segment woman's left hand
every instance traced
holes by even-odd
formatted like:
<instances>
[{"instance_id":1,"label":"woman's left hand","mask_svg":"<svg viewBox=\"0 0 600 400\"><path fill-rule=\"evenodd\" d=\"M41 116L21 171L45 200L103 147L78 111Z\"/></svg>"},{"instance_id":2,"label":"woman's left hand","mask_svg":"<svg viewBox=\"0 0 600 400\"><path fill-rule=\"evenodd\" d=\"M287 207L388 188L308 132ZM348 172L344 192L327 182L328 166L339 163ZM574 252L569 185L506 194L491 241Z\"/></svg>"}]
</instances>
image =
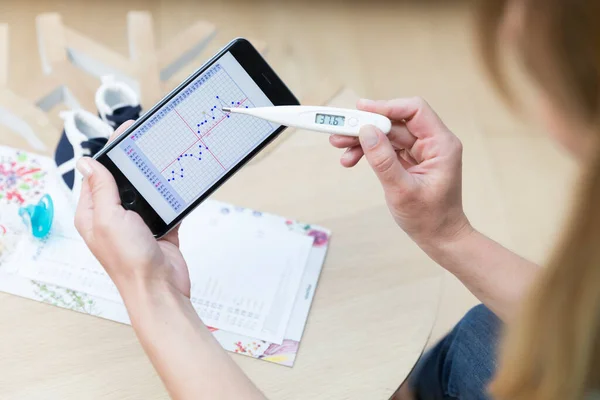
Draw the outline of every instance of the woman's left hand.
<instances>
[{"instance_id":1,"label":"woman's left hand","mask_svg":"<svg viewBox=\"0 0 600 400\"><path fill-rule=\"evenodd\" d=\"M105 167L91 158L81 158L76 167L85 176L75 219L76 227L92 252L96 256L116 285L125 303L131 323L144 349L173 398L182 399L206 398L264 400L264 396L260 392L225 352L200 319L190 300L190 282L188 268L180 251L177 228L172 231L160 240L156 240L138 213L122 208L115 180ZM127 122L116 131L113 138L125 130L132 122Z\"/></svg>"},{"instance_id":2,"label":"woman's left hand","mask_svg":"<svg viewBox=\"0 0 600 400\"><path fill-rule=\"evenodd\" d=\"M141 285L154 287L166 285L189 298L190 294L190 281L187 265L179 249L178 228L174 229L161 239L156 240L150 230L138 214L122 207L117 185L111 173L100 163L88 157L78 160L77 168L84 177L81 194L75 217L75 226L92 252L103 266L125 299ZM128 121L119 127L111 137L111 141L131 125L133 121Z\"/></svg>"}]
</instances>

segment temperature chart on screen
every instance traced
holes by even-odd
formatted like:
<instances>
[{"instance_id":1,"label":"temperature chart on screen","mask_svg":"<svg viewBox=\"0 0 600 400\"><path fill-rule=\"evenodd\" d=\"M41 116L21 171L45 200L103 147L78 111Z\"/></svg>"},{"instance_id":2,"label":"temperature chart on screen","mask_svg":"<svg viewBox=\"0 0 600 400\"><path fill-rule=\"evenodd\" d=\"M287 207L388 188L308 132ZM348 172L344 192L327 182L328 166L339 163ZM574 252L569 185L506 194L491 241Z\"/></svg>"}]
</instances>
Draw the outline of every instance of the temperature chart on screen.
<instances>
[{"instance_id":1,"label":"temperature chart on screen","mask_svg":"<svg viewBox=\"0 0 600 400\"><path fill-rule=\"evenodd\" d=\"M120 148L158 192L175 211L180 211L207 190L276 129L277 127L266 121L248 116L230 114L222 111L222 107L255 107L252 101L221 64L217 63L179 93L121 143Z\"/></svg>"}]
</instances>

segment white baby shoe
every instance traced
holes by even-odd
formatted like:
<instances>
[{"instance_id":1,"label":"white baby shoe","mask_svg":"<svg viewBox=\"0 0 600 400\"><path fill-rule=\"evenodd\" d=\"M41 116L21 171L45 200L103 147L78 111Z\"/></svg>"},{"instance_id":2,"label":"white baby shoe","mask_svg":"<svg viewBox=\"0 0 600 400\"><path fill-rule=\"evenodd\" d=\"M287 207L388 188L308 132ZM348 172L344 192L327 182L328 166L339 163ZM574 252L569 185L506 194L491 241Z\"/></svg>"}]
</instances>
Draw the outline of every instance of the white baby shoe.
<instances>
[{"instance_id":1,"label":"white baby shoe","mask_svg":"<svg viewBox=\"0 0 600 400\"><path fill-rule=\"evenodd\" d=\"M102 84L96 92L95 99L96 106L98 110L100 118L115 129L128 120L135 120L140 117L141 108L138 96L132 88L123 82L117 81L114 77L109 75L101 78Z\"/></svg>"}]
</instances>

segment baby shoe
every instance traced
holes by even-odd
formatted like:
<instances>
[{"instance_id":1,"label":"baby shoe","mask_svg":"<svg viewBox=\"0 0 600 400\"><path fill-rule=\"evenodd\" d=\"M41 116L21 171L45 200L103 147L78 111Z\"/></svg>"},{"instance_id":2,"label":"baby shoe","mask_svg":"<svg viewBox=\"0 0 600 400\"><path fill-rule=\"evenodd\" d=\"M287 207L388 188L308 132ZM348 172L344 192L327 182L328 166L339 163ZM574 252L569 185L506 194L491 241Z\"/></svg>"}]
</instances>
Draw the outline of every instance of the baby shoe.
<instances>
[{"instance_id":1,"label":"baby shoe","mask_svg":"<svg viewBox=\"0 0 600 400\"><path fill-rule=\"evenodd\" d=\"M123 82L116 81L113 76L109 75L101 78L102 84L96 92L95 101L99 114L100 118L115 129L128 120L135 120L140 117L141 108L138 96L132 88Z\"/></svg>"},{"instance_id":2,"label":"baby shoe","mask_svg":"<svg viewBox=\"0 0 600 400\"><path fill-rule=\"evenodd\" d=\"M75 165L78 159L84 156L93 156L104 147L114 130L99 117L89 112L82 110L62 111L60 115L64 122L64 129L55 153L55 160L59 173L62 177L66 185L73 191L73 195L75 199L79 198L81 181L82 177L75 169Z\"/></svg>"}]
</instances>

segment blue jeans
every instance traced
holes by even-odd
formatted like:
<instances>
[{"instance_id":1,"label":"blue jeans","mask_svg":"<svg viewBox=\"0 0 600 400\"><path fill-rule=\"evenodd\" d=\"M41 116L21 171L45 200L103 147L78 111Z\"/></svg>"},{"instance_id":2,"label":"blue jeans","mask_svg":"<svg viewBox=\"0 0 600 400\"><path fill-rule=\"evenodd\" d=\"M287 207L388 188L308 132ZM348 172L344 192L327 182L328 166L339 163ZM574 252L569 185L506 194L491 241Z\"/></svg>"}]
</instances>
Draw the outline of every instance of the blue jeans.
<instances>
[{"instance_id":1,"label":"blue jeans","mask_svg":"<svg viewBox=\"0 0 600 400\"><path fill-rule=\"evenodd\" d=\"M482 305L478 305L469 311L447 336L421 358L409 379L409 384L417 400L490 400L485 389L492 379L496 366L496 351L502 325L501 321L489 309Z\"/></svg>"}]
</instances>

